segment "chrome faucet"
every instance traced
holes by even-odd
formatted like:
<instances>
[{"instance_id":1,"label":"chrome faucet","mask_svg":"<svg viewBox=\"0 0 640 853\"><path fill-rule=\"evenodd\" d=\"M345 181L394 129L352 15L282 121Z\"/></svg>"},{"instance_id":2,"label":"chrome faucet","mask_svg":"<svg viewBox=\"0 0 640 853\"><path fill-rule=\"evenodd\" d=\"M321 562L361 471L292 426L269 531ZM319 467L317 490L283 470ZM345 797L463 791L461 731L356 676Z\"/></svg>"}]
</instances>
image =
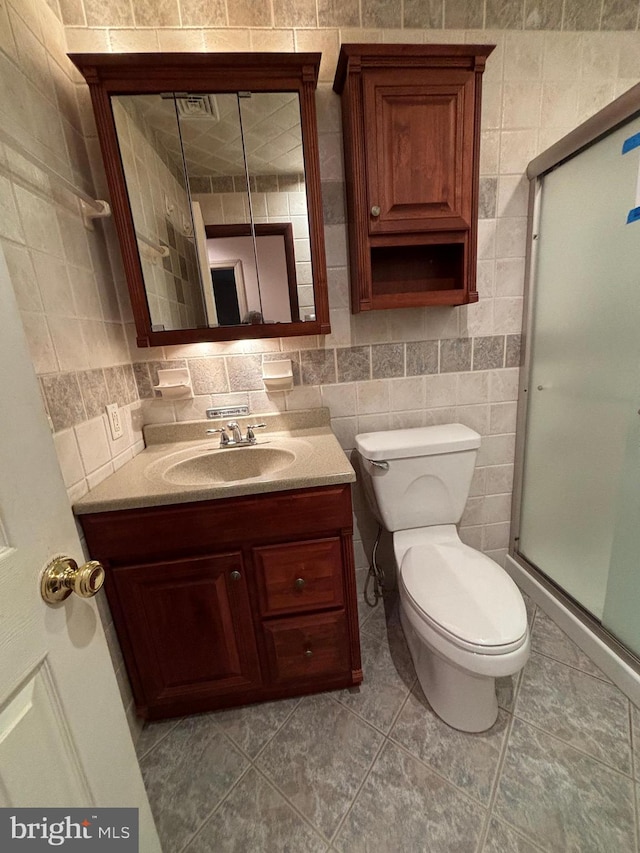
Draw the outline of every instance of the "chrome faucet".
<instances>
[{"instance_id":1,"label":"chrome faucet","mask_svg":"<svg viewBox=\"0 0 640 853\"><path fill-rule=\"evenodd\" d=\"M236 422L231 422L225 427L210 429L205 432L209 435L220 433L220 448L251 446L257 443L254 432L255 429L266 428L266 423L248 425L245 437L243 438L239 424ZM228 434L226 430L231 430L231 438Z\"/></svg>"},{"instance_id":2,"label":"chrome faucet","mask_svg":"<svg viewBox=\"0 0 640 853\"><path fill-rule=\"evenodd\" d=\"M243 440L239 424L234 421L227 423L227 430L229 430L231 434L231 442L234 444L240 444Z\"/></svg>"}]
</instances>

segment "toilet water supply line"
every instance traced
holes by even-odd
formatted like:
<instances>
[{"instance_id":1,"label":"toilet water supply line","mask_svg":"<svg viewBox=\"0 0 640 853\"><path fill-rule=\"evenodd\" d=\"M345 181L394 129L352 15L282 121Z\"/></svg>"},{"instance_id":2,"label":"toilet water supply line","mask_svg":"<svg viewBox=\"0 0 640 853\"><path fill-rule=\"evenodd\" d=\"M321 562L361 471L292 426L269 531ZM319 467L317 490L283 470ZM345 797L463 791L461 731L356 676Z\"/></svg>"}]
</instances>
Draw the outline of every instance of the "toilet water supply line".
<instances>
[{"instance_id":1,"label":"toilet water supply line","mask_svg":"<svg viewBox=\"0 0 640 853\"><path fill-rule=\"evenodd\" d=\"M384 572L378 565L376 560L377 552L382 531L382 526L379 524L376 538L373 547L371 560L365 585L363 594L366 604L371 607L376 607L380 599L384 594ZM373 578L373 600L370 599L368 590L369 584Z\"/></svg>"}]
</instances>

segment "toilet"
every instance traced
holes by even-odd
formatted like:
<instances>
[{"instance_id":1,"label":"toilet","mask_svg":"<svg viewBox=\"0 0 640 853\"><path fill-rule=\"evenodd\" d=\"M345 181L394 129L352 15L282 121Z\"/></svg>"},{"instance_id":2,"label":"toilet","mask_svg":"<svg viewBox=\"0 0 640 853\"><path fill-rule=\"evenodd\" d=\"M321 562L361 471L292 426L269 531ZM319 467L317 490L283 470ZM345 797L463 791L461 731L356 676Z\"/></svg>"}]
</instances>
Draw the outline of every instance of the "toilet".
<instances>
[{"instance_id":1,"label":"toilet","mask_svg":"<svg viewBox=\"0 0 640 853\"><path fill-rule=\"evenodd\" d=\"M360 455L364 489L372 509L380 523L393 534L393 548L398 574L401 622L421 686L433 710L451 727L468 732L481 732L493 726L498 714L495 678L516 674L526 663L530 650L530 638L524 601L517 586L500 566L487 556L461 542L457 528L467 500L481 436L461 423L434 426L358 434L355 444Z\"/></svg>"}]
</instances>

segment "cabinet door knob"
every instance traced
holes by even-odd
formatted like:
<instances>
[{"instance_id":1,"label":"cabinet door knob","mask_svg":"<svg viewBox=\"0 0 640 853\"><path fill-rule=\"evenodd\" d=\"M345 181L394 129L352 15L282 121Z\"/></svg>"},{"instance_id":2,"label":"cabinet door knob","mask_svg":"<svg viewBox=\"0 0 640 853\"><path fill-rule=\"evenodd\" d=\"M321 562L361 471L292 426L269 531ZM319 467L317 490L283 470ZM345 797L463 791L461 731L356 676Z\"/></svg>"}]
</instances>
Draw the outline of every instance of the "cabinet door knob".
<instances>
[{"instance_id":1,"label":"cabinet door knob","mask_svg":"<svg viewBox=\"0 0 640 853\"><path fill-rule=\"evenodd\" d=\"M371 209L371 214L374 218L379 216L381 212L381 208L377 205L373 205Z\"/></svg>"},{"instance_id":2,"label":"cabinet door knob","mask_svg":"<svg viewBox=\"0 0 640 853\"><path fill-rule=\"evenodd\" d=\"M237 581L241 579L241 574L239 571L235 570L230 573L230 577L232 581Z\"/></svg>"},{"instance_id":3,"label":"cabinet door knob","mask_svg":"<svg viewBox=\"0 0 640 853\"><path fill-rule=\"evenodd\" d=\"M300 590L303 589L306 584L306 581L302 578L300 577L295 580L295 587Z\"/></svg>"},{"instance_id":4,"label":"cabinet door knob","mask_svg":"<svg viewBox=\"0 0 640 853\"><path fill-rule=\"evenodd\" d=\"M313 654L312 650L309 648L307 648L304 652L305 657L307 658L311 658Z\"/></svg>"}]
</instances>

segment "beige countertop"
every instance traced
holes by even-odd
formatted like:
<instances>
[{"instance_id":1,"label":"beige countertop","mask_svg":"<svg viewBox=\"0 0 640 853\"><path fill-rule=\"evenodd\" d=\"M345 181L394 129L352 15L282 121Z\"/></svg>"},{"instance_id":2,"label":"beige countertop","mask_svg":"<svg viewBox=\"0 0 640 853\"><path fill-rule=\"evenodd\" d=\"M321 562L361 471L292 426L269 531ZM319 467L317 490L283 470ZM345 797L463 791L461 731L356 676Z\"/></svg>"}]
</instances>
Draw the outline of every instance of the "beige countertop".
<instances>
[{"instance_id":1,"label":"beige countertop","mask_svg":"<svg viewBox=\"0 0 640 853\"><path fill-rule=\"evenodd\" d=\"M258 421L268 424L264 430L256 431L257 444L253 447L228 448L218 452L225 456L225 468L234 467L229 454L251 454L257 448L286 450L295 457L283 469L262 476L223 482L186 485L165 480L166 471L185 458L211 454L219 449L219 436L206 436L206 429L221 426L223 421L197 421L145 427L146 449L85 495L73 507L75 515L224 498L352 482L356 479L354 470L330 428L327 408L271 415L254 415L237 419L244 434L247 424Z\"/></svg>"}]
</instances>

